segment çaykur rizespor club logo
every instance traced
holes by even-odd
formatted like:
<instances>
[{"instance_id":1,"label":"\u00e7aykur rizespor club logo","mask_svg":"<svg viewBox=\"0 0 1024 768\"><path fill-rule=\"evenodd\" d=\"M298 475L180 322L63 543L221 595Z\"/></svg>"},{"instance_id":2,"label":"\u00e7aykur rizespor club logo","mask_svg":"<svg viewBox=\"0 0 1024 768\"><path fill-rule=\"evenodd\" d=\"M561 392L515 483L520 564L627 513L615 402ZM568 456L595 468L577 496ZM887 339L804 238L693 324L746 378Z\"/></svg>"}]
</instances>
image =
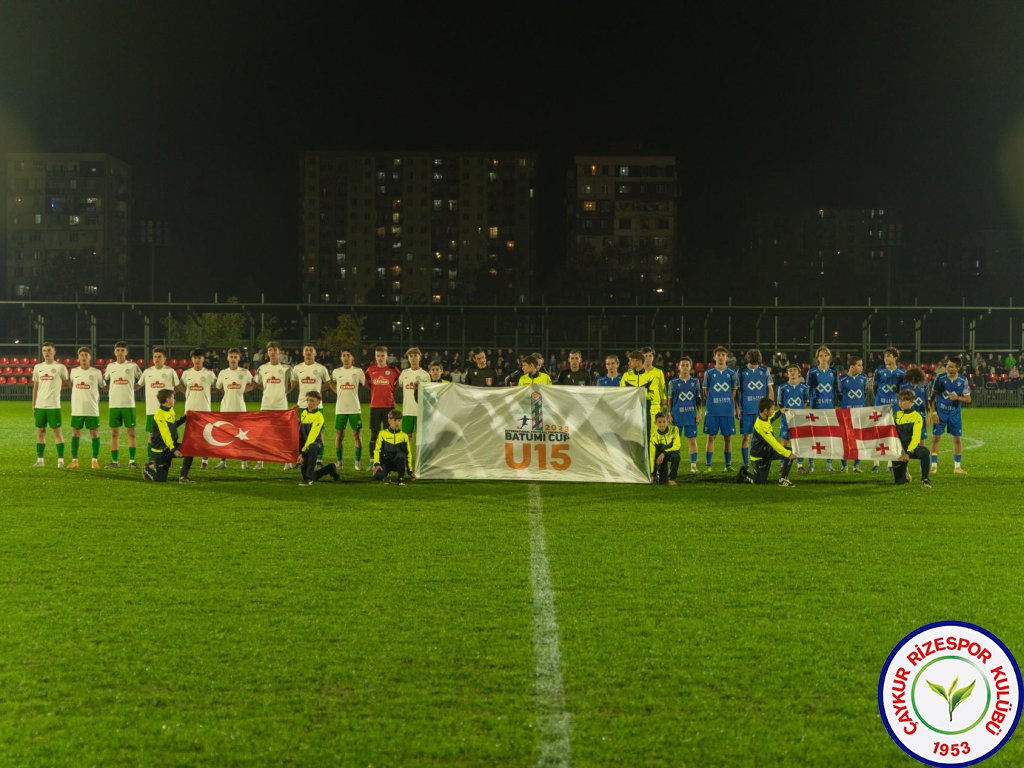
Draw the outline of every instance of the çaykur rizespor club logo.
<instances>
[{"instance_id":1,"label":"\u00e7aykur rizespor club logo","mask_svg":"<svg viewBox=\"0 0 1024 768\"><path fill-rule=\"evenodd\" d=\"M897 644L883 667L878 686L878 704L883 723L896 744L909 755L928 765L971 765L987 758L1003 746L1012 734L1020 718L1021 675L1016 660L1000 640L983 628L963 622L947 621L927 625L914 631Z\"/></svg>"}]
</instances>

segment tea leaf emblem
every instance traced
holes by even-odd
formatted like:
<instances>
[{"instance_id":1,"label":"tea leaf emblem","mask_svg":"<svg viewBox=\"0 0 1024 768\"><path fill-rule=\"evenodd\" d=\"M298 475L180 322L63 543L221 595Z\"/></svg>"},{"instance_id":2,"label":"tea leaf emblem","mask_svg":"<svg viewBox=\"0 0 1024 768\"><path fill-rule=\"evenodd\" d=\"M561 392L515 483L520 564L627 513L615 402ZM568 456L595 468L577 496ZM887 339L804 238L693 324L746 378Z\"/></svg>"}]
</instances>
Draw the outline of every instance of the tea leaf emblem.
<instances>
[{"instance_id":1,"label":"tea leaf emblem","mask_svg":"<svg viewBox=\"0 0 1024 768\"><path fill-rule=\"evenodd\" d=\"M925 680L933 692L942 697L947 703L950 722L952 722L954 710L971 695L975 687L976 681L972 681L969 685L964 686L958 689L957 685L959 681L959 677L957 675L947 689L940 685L927 680Z\"/></svg>"}]
</instances>

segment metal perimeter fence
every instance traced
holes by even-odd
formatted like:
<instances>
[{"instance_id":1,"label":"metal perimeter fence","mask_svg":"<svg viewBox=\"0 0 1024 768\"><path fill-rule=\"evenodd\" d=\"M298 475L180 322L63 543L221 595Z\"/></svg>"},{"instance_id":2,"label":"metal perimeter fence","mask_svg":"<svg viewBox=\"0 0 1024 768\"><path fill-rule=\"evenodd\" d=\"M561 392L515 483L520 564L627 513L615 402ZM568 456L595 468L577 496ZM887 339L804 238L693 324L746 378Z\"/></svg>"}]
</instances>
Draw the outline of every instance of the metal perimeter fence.
<instances>
[{"instance_id":1,"label":"metal perimeter fence","mask_svg":"<svg viewBox=\"0 0 1024 768\"><path fill-rule=\"evenodd\" d=\"M837 360L849 353L861 354L867 363L880 359L882 350L891 345L902 350L902 361L933 363L947 354L997 356L1024 349L1024 306L886 306L780 305L775 297L764 305L575 305L359 305L247 302L173 302L167 302L0 301L0 359L35 359L44 340L57 344L60 358L70 356L79 345L90 345L99 357L109 357L115 341L127 341L133 358L149 359L152 346L168 346L172 357L186 358L190 346L224 349L230 345L243 347L248 358L271 333L288 350L300 350L305 342L321 340L345 317L353 346L363 355L372 355L372 347L382 344L399 351L411 346L421 346L427 355L466 356L470 349L504 350L507 356L533 351L562 360L569 349L579 349L589 361L647 344L675 359L683 353L707 362L716 346L723 345L739 356L748 348L760 349L766 360L812 361L816 347L827 343ZM993 390L978 389L977 404L1020 405L1020 390L998 386ZM228 316L233 319L239 338L227 341L210 337L214 326ZM188 323L193 336L186 342L174 337Z\"/></svg>"}]
</instances>

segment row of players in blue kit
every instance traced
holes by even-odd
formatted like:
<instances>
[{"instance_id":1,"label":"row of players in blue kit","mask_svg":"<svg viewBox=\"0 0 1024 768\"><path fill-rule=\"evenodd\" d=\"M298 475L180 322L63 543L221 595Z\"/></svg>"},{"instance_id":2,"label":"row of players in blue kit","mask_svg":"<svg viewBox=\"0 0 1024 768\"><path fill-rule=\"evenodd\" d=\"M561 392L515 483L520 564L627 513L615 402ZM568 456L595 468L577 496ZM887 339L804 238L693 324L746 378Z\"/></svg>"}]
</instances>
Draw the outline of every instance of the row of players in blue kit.
<instances>
[{"instance_id":1,"label":"row of players in blue kit","mask_svg":"<svg viewBox=\"0 0 1024 768\"><path fill-rule=\"evenodd\" d=\"M845 372L832 366L832 352L824 345L816 351L816 365L808 370L804 380L799 365L788 366L786 382L779 386L777 399L770 370L762 364L761 352L751 349L746 355L746 365L737 371L727 366L728 350L720 346L714 350L715 365L707 370L701 380L692 374L692 359L684 356L678 363L678 375L665 385L663 372L651 365L648 348L629 355L630 370L617 382L610 371L598 384L647 387L653 423L658 413L670 413L673 425L689 440L691 473L698 472L697 432L703 407L703 431L707 438L705 457L707 472L712 470L715 437L722 434L725 470L732 469L732 438L739 420L743 466L749 466L751 440L762 397L775 400L783 413L779 437L788 448L790 443L785 414L790 408L833 409L865 406L873 393L873 406L891 405L894 412L899 409L899 392L910 389L914 395L914 409L920 413L925 425L932 423L931 472L937 472L941 436L947 432L953 437L954 474L966 474L962 467L962 405L971 402L969 382L959 372L959 361L951 359L930 385L920 368L900 366L898 349L890 347L884 351L884 364L876 369L870 379L863 371L863 359L851 354ZM815 461L798 459L798 472L814 472ZM853 461L852 471L861 472L860 461ZM825 460L826 472L834 470L831 460ZM850 470L847 460L842 460L842 471ZM881 472L878 461L871 471ZM921 440L927 438L926 428Z\"/></svg>"}]
</instances>

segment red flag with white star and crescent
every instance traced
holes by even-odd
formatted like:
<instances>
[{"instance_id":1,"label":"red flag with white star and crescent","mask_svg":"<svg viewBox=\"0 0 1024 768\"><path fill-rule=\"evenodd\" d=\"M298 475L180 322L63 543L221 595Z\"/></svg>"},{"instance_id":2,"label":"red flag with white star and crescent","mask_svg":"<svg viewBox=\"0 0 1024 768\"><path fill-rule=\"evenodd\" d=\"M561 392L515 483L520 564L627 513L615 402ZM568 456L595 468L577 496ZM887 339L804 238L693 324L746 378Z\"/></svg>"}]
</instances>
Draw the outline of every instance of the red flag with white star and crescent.
<instances>
[{"instance_id":1,"label":"red flag with white star and crescent","mask_svg":"<svg viewBox=\"0 0 1024 768\"><path fill-rule=\"evenodd\" d=\"M297 411L293 408L282 411L271 411L226 413L189 410L181 446L181 453L186 456L264 461L284 463L296 463L300 460L299 447L299 432Z\"/></svg>"}]
</instances>

